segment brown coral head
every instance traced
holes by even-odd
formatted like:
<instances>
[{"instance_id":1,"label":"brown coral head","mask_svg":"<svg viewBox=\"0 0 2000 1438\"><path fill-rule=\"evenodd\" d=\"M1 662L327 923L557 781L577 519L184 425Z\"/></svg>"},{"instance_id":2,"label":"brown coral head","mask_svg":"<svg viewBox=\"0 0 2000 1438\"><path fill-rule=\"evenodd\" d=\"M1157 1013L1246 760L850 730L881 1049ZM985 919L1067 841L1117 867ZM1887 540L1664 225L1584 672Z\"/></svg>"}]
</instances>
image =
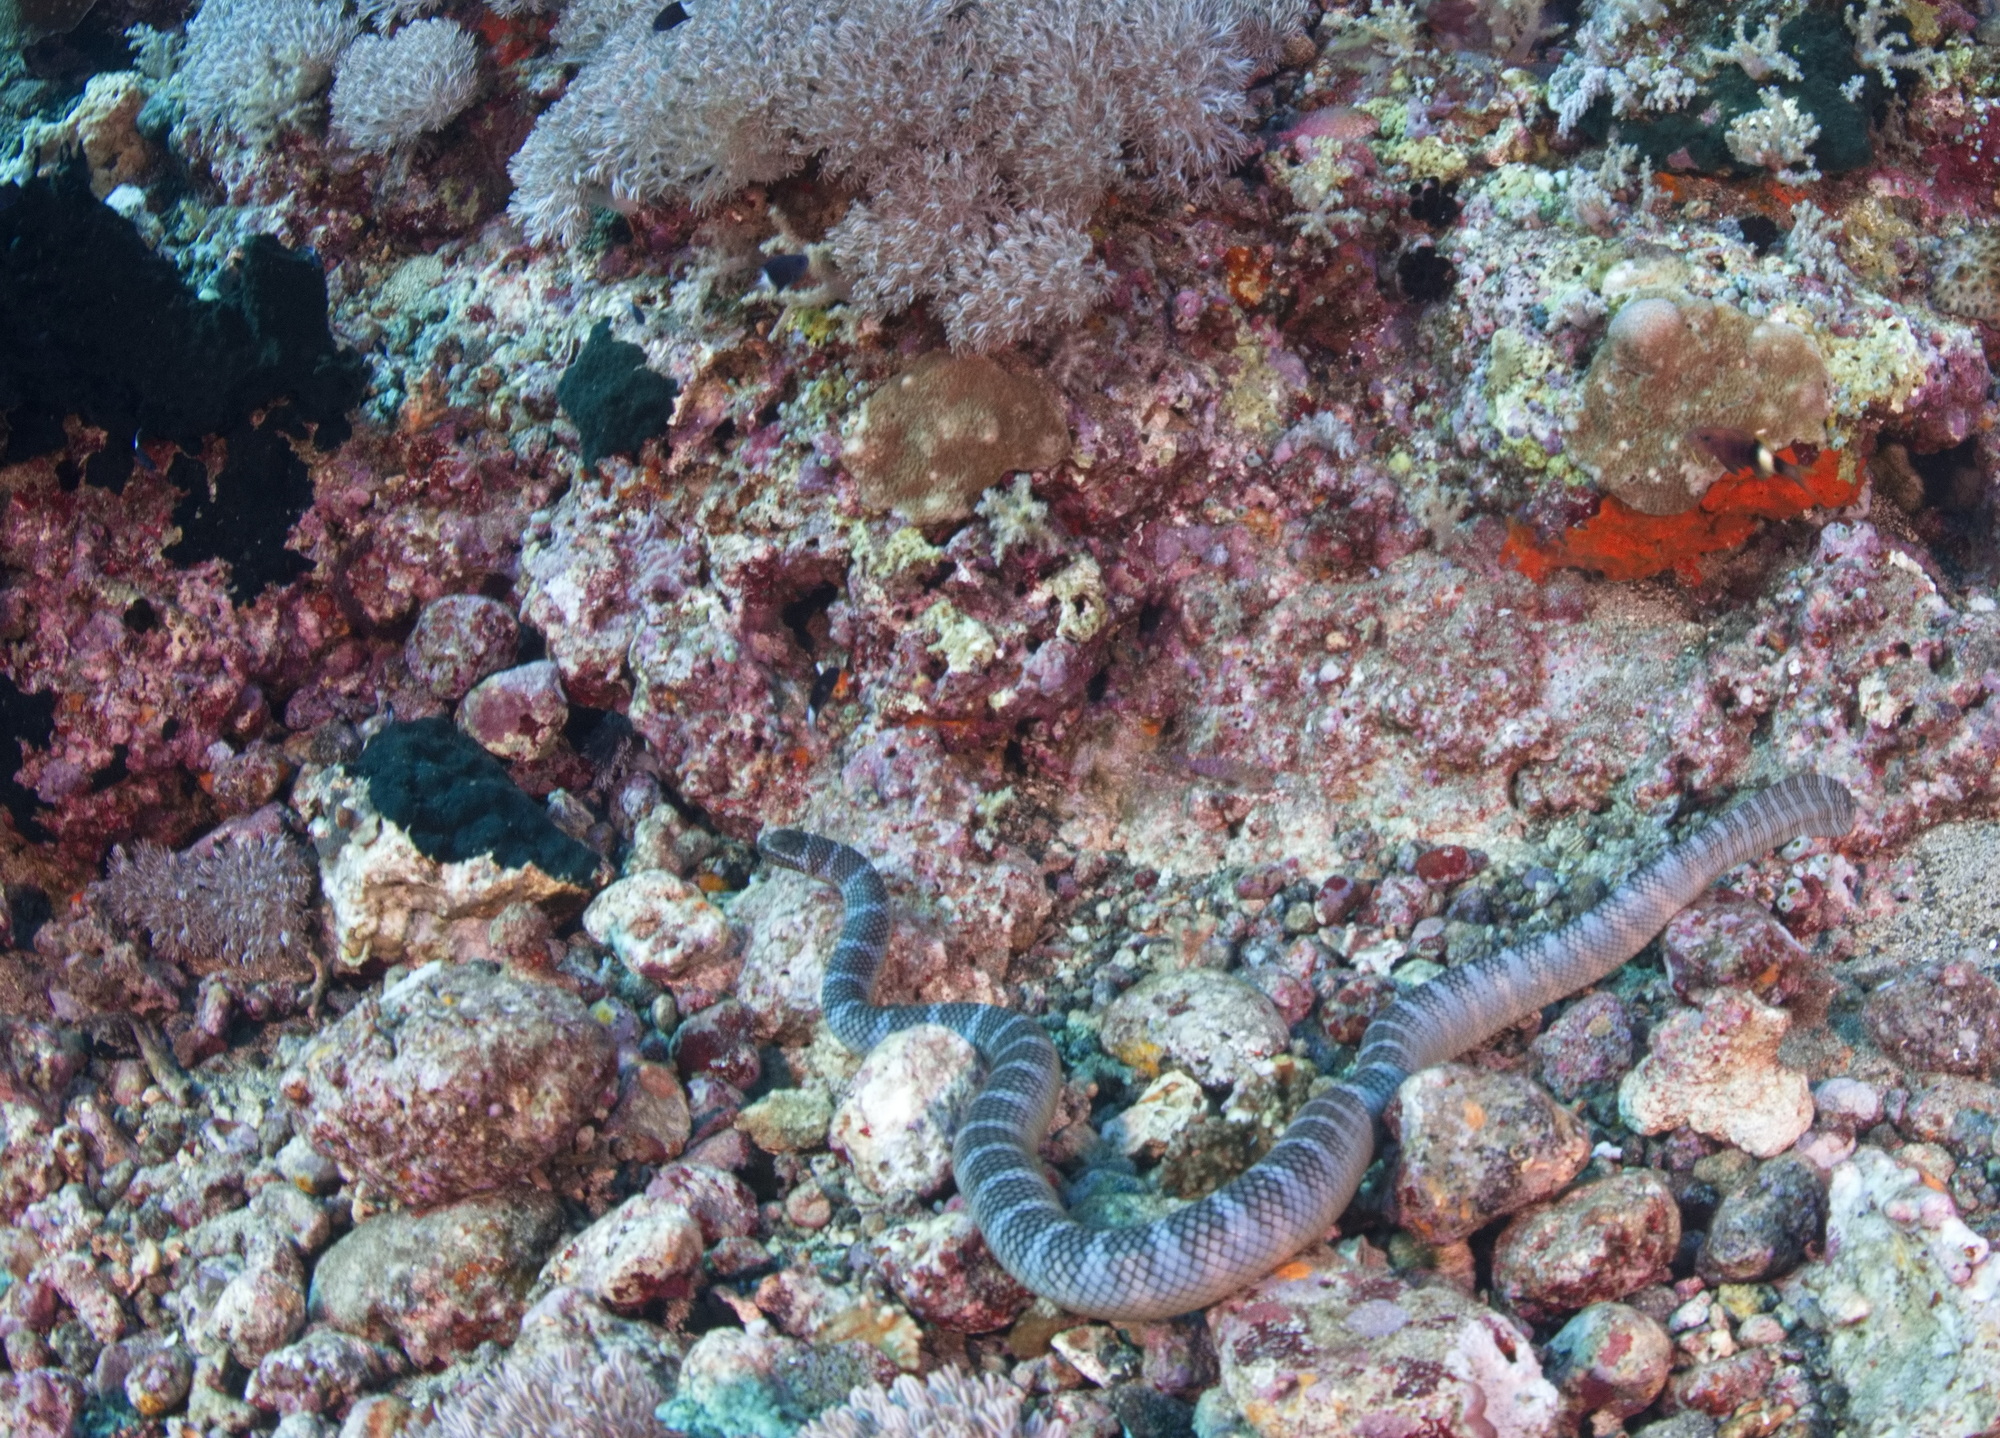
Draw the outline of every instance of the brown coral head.
<instances>
[{"instance_id":1,"label":"brown coral head","mask_svg":"<svg viewBox=\"0 0 2000 1438\"><path fill-rule=\"evenodd\" d=\"M864 505L875 512L893 512L919 528L941 527L967 519L979 495L1010 472L1052 469L1068 455L1070 436L1060 396L1038 376L1013 373L989 358L936 351L923 356L875 392L864 405L843 450L843 460L857 480Z\"/></svg>"},{"instance_id":2,"label":"brown coral head","mask_svg":"<svg viewBox=\"0 0 2000 1438\"><path fill-rule=\"evenodd\" d=\"M1794 326L1755 318L1730 306L1678 294L1651 293L1630 300L1613 320L1585 378L1583 407L1570 439L1570 452L1607 492L1641 515L1666 516L1692 510L1729 467L1708 447L1689 438L1696 433L1742 432L1774 451L1796 443L1823 443L1829 391L1825 365L1812 338Z\"/></svg>"}]
</instances>

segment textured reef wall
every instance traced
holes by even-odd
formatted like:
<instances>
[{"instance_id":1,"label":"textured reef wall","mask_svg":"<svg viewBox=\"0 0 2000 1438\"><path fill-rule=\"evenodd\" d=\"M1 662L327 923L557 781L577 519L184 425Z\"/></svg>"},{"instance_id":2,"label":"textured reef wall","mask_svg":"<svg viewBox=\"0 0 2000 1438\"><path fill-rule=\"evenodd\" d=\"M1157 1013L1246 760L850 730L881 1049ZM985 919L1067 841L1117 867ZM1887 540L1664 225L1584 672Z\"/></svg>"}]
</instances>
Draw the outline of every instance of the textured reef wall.
<instances>
[{"instance_id":1,"label":"textured reef wall","mask_svg":"<svg viewBox=\"0 0 2000 1438\"><path fill-rule=\"evenodd\" d=\"M1757 15L1695 0L973 0L366 0L9 0L0 15L0 1428L23 1435L980 1433L1880 1435L1993 1429L2000 1233L2000 911L1990 873L2000 817L2000 14L1971 3L1784 3ZM1572 918L1736 795L1807 768L1849 788L1858 823L1736 869L1610 980L1402 1087L1379 1159L1335 1234L1205 1314L1123 1326L1064 1315L997 1266L952 1181L950 1138L979 1075L970 1046L928 1027L850 1055L819 1013L837 901L758 862L753 839L774 824L837 835L881 869L895 910L881 996L998 1003L1036 1017L1066 1071L1042 1159L1091 1222L1137 1222L1211 1191L1263 1153L1396 993Z\"/></svg>"}]
</instances>

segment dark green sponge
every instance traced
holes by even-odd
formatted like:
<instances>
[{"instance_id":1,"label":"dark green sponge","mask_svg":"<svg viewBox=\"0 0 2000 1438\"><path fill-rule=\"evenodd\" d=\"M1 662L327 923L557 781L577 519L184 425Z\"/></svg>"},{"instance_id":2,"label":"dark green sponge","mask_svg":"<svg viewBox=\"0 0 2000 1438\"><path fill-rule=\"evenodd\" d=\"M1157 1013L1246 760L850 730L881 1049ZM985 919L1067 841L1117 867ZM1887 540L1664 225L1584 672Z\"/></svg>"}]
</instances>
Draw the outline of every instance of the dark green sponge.
<instances>
[{"instance_id":1,"label":"dark green sponge","mask_svg":"<svg viewBox=\"0 0 2000 1438\"><path fill-rule=\"evenodd\" d=\"M419 851L437 862L459 862L487 853L502 867L513 868L532 863L553 877L582 886L589 883L599 859L591 849L557 829L541 806L514 784L503 765L447 719L429 718L391 724L377 734L350 768L367 782L375 808L406 831Z\"/></svg>"},{"instance_id":2,"label":"dark green sponge","mask_svg":"<svg viewBox=\"0 0 2000 1438\"><path fill-rule=\"evenodd\" d=\"M583 462L589 467L608 454L636 454L645 440L663 432L670 421L678 391L673 381L648 368L640 346L612 339L609 320L600 320L558 384L557 399L580 431Z\"/></svg>"}]
</instances>

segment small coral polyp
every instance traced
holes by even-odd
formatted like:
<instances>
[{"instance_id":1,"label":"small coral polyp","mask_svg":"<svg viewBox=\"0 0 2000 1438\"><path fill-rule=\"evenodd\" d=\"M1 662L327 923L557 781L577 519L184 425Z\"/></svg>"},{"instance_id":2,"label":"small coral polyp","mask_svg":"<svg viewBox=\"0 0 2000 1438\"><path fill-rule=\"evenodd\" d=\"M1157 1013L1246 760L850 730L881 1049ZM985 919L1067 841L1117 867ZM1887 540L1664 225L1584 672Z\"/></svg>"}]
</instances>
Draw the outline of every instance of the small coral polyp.
<instances>
[{"instance_id":1,"label":"small coral polyp","mask_svg":"<svg viewBox=\"0 0 2000 1438\"><path fill-rule=\"evenodd\" d=\"M1679 294L1650 293L1630 299L1613 320L1584 380L1585 403L1569 441L1569 451L1618 502L1645 516L1678 515L1693 509L1723 474L1723 465L1687 437L1701 428L1737 428L1773 447L1822 442L1828 405L1828 376L1817 346L1802 330L1776 321L1758 320L1728 305Z\"/></svg>"}]
</instances>

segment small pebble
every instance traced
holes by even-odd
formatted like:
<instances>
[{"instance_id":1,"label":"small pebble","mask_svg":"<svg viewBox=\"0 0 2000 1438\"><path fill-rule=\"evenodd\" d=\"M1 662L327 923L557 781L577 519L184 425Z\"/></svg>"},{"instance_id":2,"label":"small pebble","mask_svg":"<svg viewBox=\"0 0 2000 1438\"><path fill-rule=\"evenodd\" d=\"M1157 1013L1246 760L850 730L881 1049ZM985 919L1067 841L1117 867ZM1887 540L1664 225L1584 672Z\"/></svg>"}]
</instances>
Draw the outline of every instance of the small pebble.
<instances>
[{"instance_id":1,"label":"small pebble","mask_svg":"<svg viewBox=\"0 0 2000 1438\"><path fill-rule=\"evenodd\" d=\"M1654 1172L1633 1169L1577 1189L1554 1202L1516 1216L1501 1233L1493 1257L1493 1291L1519 1313L1538 1320L1624 1296L1665 1276L1680 1242L1680 1213L1668 1185Z\"/></svg>"},{"instance_id":2,"label":"small pebble","mask_svg":"<svg viewBox=\"0 0 2000 1438\"><path fill-rule=\"evenodd\" d=\"M1673 1357L1673 1345L1659 1323L1625 1304L1606 1302L1593 1304L1573 1316L1548 1344L1545 1374L1581 1414L1602 1413L1621 1420L1647 1407L1666 1385Z\"/></svg>"},{"instance_id":3,"label":"small pebble","mask_svg":"<svg viewBox=\"0 0 2000 1438\"><path fill-rule=\"evenodd\" d=\"M1826 1217L1826 1191L1818 1170L1803 1158L1789 1153L1763 1163L1748 1182L1723 1197L1696 1260L1699 1273L1711 1281L1743 1283L1763 1281L1783 1276L1797 1266L1811 1245L1819 1241Z\"/></svg>"}]
</instances>

